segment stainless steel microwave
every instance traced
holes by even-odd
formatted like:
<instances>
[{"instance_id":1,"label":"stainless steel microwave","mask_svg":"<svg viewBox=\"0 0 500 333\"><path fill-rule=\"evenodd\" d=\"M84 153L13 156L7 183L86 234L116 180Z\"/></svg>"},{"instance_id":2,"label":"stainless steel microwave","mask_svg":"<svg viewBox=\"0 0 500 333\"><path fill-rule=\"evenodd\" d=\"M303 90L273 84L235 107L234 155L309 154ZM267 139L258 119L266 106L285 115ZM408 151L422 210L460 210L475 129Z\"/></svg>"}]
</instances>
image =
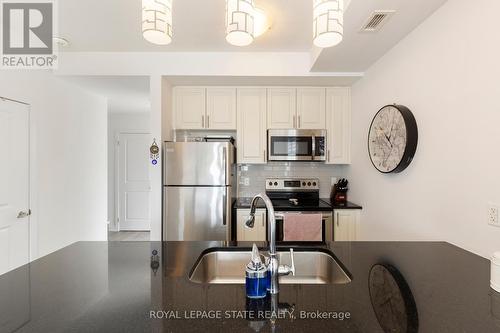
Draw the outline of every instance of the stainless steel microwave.
<instances>
[{"instance_id":1,"label":"stainless steel microwave","mask_svg":"<svg viewBox=\"0 0 500 333\"><path fill-rule=\"evenodd\" d=\"M268 130L268 161L325 161L326 143L326 130L285 129L274 129L272 130Z\"/></svg>"}]
</instances>

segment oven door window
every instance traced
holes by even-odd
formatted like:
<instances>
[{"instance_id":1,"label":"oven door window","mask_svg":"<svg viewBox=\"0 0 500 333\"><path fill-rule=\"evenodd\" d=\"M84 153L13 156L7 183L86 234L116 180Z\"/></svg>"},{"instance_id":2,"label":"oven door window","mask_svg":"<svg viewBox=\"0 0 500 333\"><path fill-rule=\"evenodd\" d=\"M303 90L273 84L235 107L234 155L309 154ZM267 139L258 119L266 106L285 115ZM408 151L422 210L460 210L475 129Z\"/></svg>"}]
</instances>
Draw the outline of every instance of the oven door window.
<instances>
[{"instance_id":1,"label":"oven door window","mask_svg":"<svg viewBox=\"0 0 500 333\"><path fill-rule=\"evenodd\" d=\"M312 137L300 137L278 136L271 136L271 155L280 157L291 156L301 156L303 157L312 156Z\"/></svg>"}]
</instances>

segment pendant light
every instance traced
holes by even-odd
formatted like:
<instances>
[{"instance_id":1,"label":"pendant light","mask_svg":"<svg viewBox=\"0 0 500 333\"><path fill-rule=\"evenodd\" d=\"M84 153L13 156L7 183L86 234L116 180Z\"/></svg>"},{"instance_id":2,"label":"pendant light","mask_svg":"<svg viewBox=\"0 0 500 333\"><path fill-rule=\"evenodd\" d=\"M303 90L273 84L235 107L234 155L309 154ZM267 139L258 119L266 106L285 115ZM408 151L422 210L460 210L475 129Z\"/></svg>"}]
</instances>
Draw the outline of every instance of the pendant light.
<instances>
[{"instance_id":1,"label":"pendant light","mask_svg":"<svg viewBox=\"0 0 500 333\"><path fill-rule=\"evenodd\" d=\"M231 44L237 46L246 46L252 43L254 39L254 12L255 8L253 0L226 0L226 40Z\"/></svg>"},{"instance_id":2,"label":"pendant light","mask_svg":"<svg viewBox=\"0 0 500 333\"><path fill-rule=\"evenodd\" d=\"M143 37L149 42L159 45L166 45L172 42L172 0L142 0L142 29Z\"/></svg>"},{"instance_id":3,"label":"pendant light","mask_svg":"<svg viewBox=\"0 0 500 333\"><path fill-rule=\"evenodd\" d=\"M323 48L331 47L340 43L343 38L343 22L344 0L313 0L313 39L314 45Z\"/></svg>"}]
</instances>

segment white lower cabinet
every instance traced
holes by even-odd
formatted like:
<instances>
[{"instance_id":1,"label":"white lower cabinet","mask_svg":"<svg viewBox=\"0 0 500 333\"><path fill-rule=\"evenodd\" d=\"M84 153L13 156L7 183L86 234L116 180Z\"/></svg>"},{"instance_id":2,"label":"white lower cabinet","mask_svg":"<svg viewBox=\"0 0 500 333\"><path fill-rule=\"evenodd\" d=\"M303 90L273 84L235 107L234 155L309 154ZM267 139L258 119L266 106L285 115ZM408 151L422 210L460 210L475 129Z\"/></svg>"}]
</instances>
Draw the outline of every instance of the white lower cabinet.
<instances>
[{"instance_id":1,"label":"white lower cabinet","mask_svg":"<svg viewBox=\"0 0 500 333\"><path fill-rule=\"evenodd\" d=\"M356 209L339 209L334 211L334 241L356 241L358 237L358 233L360 220L360 211Z\"/></svg>"},{"instance_id":2,"label":"white lower cabinet","mask_svg":"<svg viewBox=\"0 0 500 333\"><path fill-rule=\"evenodd\" d=\"M237 209L237 216L236 220L237 226L237 241L266 241L267 214L265 209L257 209L255 215L255 220L253 228L246 228L245 225L250 213L250 209Z\"/></svg>"}]
</instances>

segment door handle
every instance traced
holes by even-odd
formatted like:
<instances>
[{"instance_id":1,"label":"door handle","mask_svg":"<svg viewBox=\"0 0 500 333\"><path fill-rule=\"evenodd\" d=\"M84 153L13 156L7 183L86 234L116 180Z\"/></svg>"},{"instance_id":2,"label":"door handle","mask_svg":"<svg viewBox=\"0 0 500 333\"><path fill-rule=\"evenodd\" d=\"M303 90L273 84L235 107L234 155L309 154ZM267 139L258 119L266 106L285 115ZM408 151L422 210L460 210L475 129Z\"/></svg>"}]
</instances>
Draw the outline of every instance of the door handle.
<instances>
[{"instance_id":1,"label":"door handle","mask_svg":"<svg viewBox=\"0 0 500 333\"><path fill-rule=\"evenodd\" d=\"M205 118L203 114L202 117L202 128L205 128Z\"/></svg>"},{"instance_id":2,"label":"door handle","mask_svg":"<svg viewBox=\"0 0 500 333\"><path fill-rule=\"evenodd\" d=\"M301 126L301 117L299 114L298 119L298 127L300 130Z\"/></svg>"},{"instance_id":3,"label":"door handle","mask_svg":"<svg viewBox=\"0 0 500 333\"><path fill-rule=\"evenodd\" d=\"M31 211L30 209L27 211L20 211L17 216L18 219L25 218L31 215Z\"/></svg>"},{"instance_id":4,"label":"door handle","mask_svg":"<svg viewBox=\"0 0 500 333\"><path fill-rule=\"evenodd\" d=\"M222 210L222 216L223 220L222 223L225 227L227 224L227 200L226 189L224 189L223 197Z\"/></svg>"},{"instance_id":5,"label":"door handle","mask_svg":"<svg viewBox=\"0 0 500 333\"><path fill-rule=\"evenodd\" d=\"M205 127L210 128L210 117L211 116L207 115L207 126Z\"/></svg>"}]
</instances>

